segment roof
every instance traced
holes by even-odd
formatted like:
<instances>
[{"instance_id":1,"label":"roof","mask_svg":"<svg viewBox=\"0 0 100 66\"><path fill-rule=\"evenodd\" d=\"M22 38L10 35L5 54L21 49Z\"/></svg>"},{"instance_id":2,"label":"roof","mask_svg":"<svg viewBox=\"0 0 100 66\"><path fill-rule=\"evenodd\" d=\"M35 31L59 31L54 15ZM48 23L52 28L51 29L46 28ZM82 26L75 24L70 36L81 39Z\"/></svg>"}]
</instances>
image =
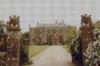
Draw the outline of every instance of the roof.
<instances>
[{"instance_id":1,"label":"roof","mask_svg":"<svg viewBox=\"0 0 100 66\"><path fill-rule=\"evenodd\" d=\"M64 27L66 25L67 28L69 26L66 24L40 24L35 27Z\"/></svg>"}]
</instances>

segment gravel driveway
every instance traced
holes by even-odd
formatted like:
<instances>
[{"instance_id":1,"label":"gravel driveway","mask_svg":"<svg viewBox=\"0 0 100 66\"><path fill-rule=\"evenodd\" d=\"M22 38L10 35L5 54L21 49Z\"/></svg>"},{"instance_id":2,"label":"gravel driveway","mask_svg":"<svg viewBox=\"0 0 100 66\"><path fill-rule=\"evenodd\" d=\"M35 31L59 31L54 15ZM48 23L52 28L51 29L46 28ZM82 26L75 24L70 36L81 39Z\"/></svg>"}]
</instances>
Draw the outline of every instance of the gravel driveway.
<instances>
[{"instance_id":1,"label":"gravel driveway","mask_svg":"<svg viewBox=\"0 0 100 66\"><path fill-rule=\"evenodd\" d=\"M27 65L30 66L75 66L72 62L71 55L67 52L66 48L65 50L62 46L51 46L47 48L38 54L32 57L31 60L35 63L32 65Z\"/></svg>"}]
</instances>

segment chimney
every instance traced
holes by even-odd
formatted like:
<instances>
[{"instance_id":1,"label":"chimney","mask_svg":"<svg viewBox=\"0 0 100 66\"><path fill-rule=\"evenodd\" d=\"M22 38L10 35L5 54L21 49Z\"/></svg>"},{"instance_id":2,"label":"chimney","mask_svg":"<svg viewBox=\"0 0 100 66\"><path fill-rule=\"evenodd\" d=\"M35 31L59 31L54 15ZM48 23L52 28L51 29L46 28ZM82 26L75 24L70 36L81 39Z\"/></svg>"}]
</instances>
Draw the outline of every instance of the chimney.
<instances>
[{"instance_id":1,"label":"chimney","mask_svg":"<svg viewBox=\"0 0 100 66\"><path fill-rule=\"evenodd\" d=\"M29 27L30 29L30 25L29 23Z\"/></svg>"},{"instance_id":2,"label":"chimney","mask_svg":"<svg viewBox=\"0 0 100 66\"><path fill-rule=\"evenodd\" d=\"M64 20L62 20L62 24L64 24Z\"/></svg>"},{"instance_id":3,"label":"chimney","mask_svg":"<svg viewBox=\"0 0 100 66\"><path fill-rule=\"evenodd\" d=\"M39 22L37 22L37 25L39 25Z\"/></svg>"},{"instance_id":4,"label":"chimney","mask_svg":"<svg viewBox=\"0 0 100 66\"><path fill-rule=\"evenodd\" d=\"M58 24L58 21L56 19L56 24Z\"/></svg>"},{"instance_id":5,"label":"chimney","mask_svg":"<svg viewBox=\"0 0 100 66\"><path fill-rule=\"evenodd\" d=\"M61 24L61 22L58 23Z\"/></svg>"}]
</instances>

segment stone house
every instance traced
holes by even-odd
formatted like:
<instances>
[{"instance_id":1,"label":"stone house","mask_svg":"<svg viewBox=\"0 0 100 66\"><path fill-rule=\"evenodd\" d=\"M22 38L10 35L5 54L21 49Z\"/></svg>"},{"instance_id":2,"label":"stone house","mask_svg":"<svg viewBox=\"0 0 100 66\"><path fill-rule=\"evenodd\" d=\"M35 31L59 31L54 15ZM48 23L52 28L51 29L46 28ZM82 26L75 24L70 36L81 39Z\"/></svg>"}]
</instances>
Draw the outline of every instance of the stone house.
<instances>
[{"instance_id":1,"label":"stone house","mask_svg":"<svg viewBox=\"0 0 100 66\"><path fill-rule=\"evenodd\" d=\"M43 43L52 43L54 45L60 44L66 42L66 36L71 30L71 26L64 23L63 19L61 24L61 22L58 23L57 19L55 24L39 24L39 23L38 21L36 27L30 27L30 24L29 27L29 34L30 38L29 36L30 41L30 45L31 44L35 45L40 42Z\"/></svg>"}]
</instances>

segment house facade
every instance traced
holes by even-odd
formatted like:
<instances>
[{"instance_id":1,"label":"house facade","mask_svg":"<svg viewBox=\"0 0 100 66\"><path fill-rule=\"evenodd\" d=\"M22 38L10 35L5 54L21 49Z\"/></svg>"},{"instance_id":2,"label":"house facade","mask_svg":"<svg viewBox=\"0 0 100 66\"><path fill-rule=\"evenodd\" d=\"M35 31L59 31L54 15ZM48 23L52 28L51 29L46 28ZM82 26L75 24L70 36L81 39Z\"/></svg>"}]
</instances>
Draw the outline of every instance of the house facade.
<instances>
[{"instance_id":1,"label":"house facade","mask_svg":"<svg viewBox=\"0 0 100 66\"><path fill-rule=\"evenodd\" d=\"M71 28L71 26L64 23L63 19L62 22L60 22L58 23L57 19L55 24L39 24L39 22L37 22L37 26L35 27L30 27L30 24L29 27L29 34L30 38L29 36L30 42L30 44L36 45L41 42L42 43L52 43L52 45L56 45L66 42L66 35L70 32Z\"/></svg>"}]
</instances>

